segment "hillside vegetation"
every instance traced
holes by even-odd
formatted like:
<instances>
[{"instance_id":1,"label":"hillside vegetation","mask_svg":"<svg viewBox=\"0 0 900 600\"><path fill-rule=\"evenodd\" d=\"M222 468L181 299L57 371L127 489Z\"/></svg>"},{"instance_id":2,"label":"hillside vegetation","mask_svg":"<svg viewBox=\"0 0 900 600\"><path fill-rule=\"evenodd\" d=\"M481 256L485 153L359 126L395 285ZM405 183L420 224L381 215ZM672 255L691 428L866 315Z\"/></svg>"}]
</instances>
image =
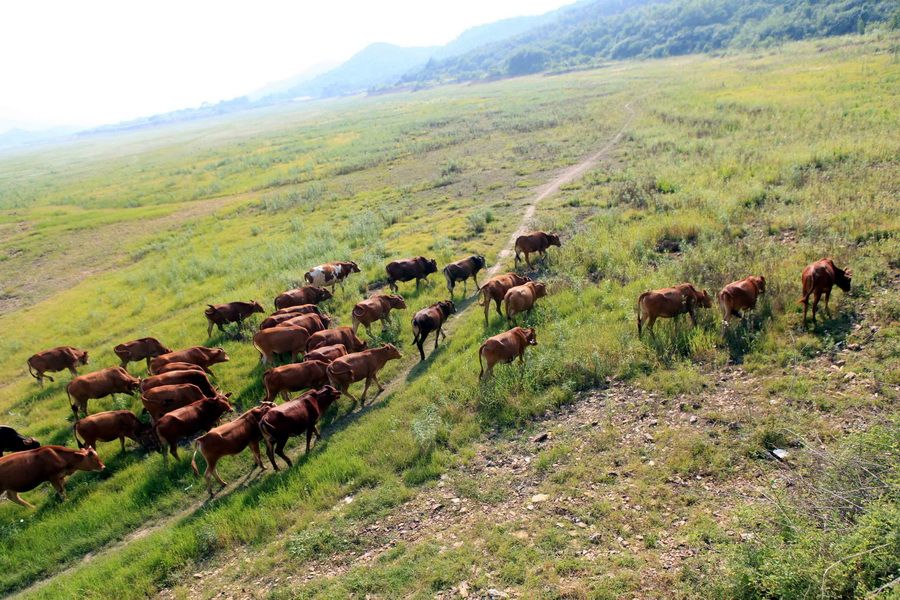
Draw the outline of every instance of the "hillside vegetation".
<instances>
[{"instance_id":1,"label":"hillside vegetation","mask_svg":"<svg viewBox=\"0 0 900 600\"><path fill-rule=\"evenodd\" d=\"M354 259L362 269L326 308L345 325L354 302L382 284L387 260L421 254L445 263L475 252L494 262L540 186L626 132L595 168L539 204L532 226L560 232L564 243L530 274L549 283L550 294L525 321L539 336L524 365L498 366L496 379L478 383L477 349L484 339L508 328L495 313L486 328L481 308L456 294L459 312L440 347L419 366L408 320L414 311L448 295L438 275L419 291L400 285L410 309L373 340L394 342L406 356L383 373L391 388L375 403L353 414L345 398L325 416L322 441L305 457L300 440L289 443L294 468L250 476L250 455L224 459L218 469L232 485L212 502L184 459L165 468L161 457L111 443L99 447L106 471L73 474L63 503L44 486L26 494L36 511L0 501L0 592L39 598L163 597L445 597L494 589L514 597L862 597L897 580L898 572L898 361L900 190L896 38L856 35L723 58L694 56L617 64L614 68L277 109L68 146L0 160L0 330L0 408L5 423L46 443L73 444L64 373L40 390L23 367L29 354L61 343L89 349L92 369L116 364L113 344L151 334L173 347L221 344L232 359L214 368L217 383L244 410L263 397L257 352L234 332L206 339L202 309L210 302L257 299L270 309L275 294L296 284L308 267L327 260ZM659 321L656 336L637 337L634 300L645 290L688 280L712 292L747 274L765 274L769 288L753 315L723 331L716 310L702 310L698 323ZM818 327L803 326L798 302L802 267L825 255L854 270L851 294L834 293ZM137 398L91 400L91 411L141 407ZM787 449L786 462L773 459L773 449Z\"/></svg>"}]
</instances>

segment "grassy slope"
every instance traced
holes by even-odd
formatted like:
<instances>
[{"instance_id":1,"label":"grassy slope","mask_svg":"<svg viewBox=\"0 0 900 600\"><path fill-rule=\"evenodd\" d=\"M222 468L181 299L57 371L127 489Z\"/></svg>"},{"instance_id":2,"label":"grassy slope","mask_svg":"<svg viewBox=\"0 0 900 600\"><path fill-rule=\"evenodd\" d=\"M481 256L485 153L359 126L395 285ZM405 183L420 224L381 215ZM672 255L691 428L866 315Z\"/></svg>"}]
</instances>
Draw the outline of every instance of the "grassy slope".
<instances>
[{"instance_id":1,"label":"grassy slope","mask_svg":"<svg viewBox=\"0 0 900 600\"><path fill-rule=\"evenodd\" d=\"M751 430L797 423L836 438L826 416L860 411L866 424L896 401L896 356L890 353L897 303L881 291L896 277L897 183L896 111L890 109L898 71L882 41L859 45L834 41L820 54L814 43L796 46L788 53L720 60L690 58L545 79L541 78L349 103L339 112L294 117L292 132L240 131L241 143L197 137L211 161L243 161L248 153L289 157L282 166L223 174L220 191L242 192L272 181L272 171L298 169L301 154L314 157L316 183L255 192L214 217L192 221L131 250L131 264L89 279L28 309L0 318L0 326L15 333L2 341L0 404L11 423L48 441L68 441L65 400L60 382L37 394L20 367L32 349L64 341L92 348L97 365L111 364L113 342L152 333L177 346L203 341L198 305L245 295L269 299L314 261L346 254L363 262L366 280L375 280L386 257L431 251L443 261L472 250L495 253L517 221L516 206L528 187L598 146L623 119L621 105L640 97L640 117L615 159L543 206L541 223L568 231L566 246L549 270L555 296L533 317L542 342L522 376L508 370L482 388L472 386L474 350L486 334L476 311L463 316L448 345L397 392L359 418L340 417L319 449L292 471L257 481L183 520L54 582L40 593L49 597L77 589L90 596L114 587L138 597L161 585L178 585L195 561L248 544L260 570L281 559L288 540L265 546L277 532L303 532L345 493L365 500L360 517L388 510L461 458L484 430L516 424L572 398L575 391L615 375L670 396L701 392L717 367L732 358L767 379L767 391L783 402ZM66 505L32 492L40 508L33 516L1 504L3 589L14 589L203 495L183 466L164 477L158 458L115 457L104 475L76 475ZM768 275L771 290L752 325L720 337L711 314L693 332L661 324L659 340L642 344L634 335L632 299L646 288L688 278L711 288L754 270ZM799 330L794 306L799 268L825 252L854 266L854 298L833 297L842 317L813 334ZM879 324L882 352L848 366L861 374L860 384L836 400L817 370L800 368L856 334L852 326L864 318ZM405 577L367 577L350 591L434 593L449 582L425 574L430 553L403 558ZM234 360L220 369L220 382L246 405L261 396L254 353L245 342L222 340ZM86 174L101 167L79 168L64 164L51 186L58 195L83 193ZM149 166L140 186L149 199L169 185L163 160ZM652 250L662 235L693 240L679 256L663 256ZM467 217L489 206L495 218L482 236L469 235ZM526 591L541 587L540 572L529 578L509 577L502 581ZM3 218L25 218L41 224L38 207L9 208ZM174 177L174 201L190 201L196 192ZM230 480L245 472L249 462L245 456L222 469ZM350 289L331 309L343 317L357 293ZM442 296L437 286L412 297L413 307ZM110 182L99 184L98 198L121 185L106 159ZM724 462L733 465L745 445L724 446ZM373 228L362 204L390 226ZM407 344L406 318L401 333L388 336ZM565 559L565 544L547 560ZM87 208L95 201L86 195L76 202Z\"/></svg>"}]
</instances>

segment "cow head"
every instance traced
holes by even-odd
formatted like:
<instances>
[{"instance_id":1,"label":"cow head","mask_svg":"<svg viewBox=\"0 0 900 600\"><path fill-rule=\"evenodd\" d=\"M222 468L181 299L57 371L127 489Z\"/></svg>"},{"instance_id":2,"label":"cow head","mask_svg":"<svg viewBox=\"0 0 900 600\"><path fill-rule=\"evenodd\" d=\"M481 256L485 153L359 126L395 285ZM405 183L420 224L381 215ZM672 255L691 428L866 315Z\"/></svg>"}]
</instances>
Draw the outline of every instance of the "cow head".
<instances>
[{"instance_id":1,"label":"cow head","mask_svg":"<svg viewBox=\"0 0 900 600\"><path fill-rule=\"evenodd\" d=\"M315 399L321 413L323 414L328 408L333 403L340 397L341 392L332 386L330 385L325 385L324 387L310 392Z\"/></svg>"},{"instance_id":2,"label":"cow head","mask_svg":"<svg viewBox=\"0 0 900 600\"><path fill-rule=\"evenodd\" d=\"M425 275L437 272L437 263L435 259L427 259L423 257L419 257L419 261L423 264L424 273Z\"/></svg>"},{"instance_id":3,"label":"cow head","mask_svg":"<svg viewBox=\"0 0 900 600\"><path fill-rule=\"evenodd\" d=\"M96 451L92 447L88 446L83 449L76 451L81 457L81 461L78 465L78 469L86 471L100 471L106 468Z\"/></svg>"},{"instance_id":4,"label":"cow head","mask_svg":"<svg viewBox=\"0 0 900 600\"><path fill-rule=\"evenodd\" d=\"M315 288L316 291L317 301L320 302L329 300L333 298L333 294L328 290L324 288Z\"/></svg>"},{"instance_id":5,"label":"cow head","mask_svg":"<svg viewBox=\"0 0 900 600\"><path fill-rule=\"evenodd\" d=\"M393 344L388 343L381 347L386 351L388 359L398 359L402 358L402 354L400 352Z\"/></svg>"},{"instance_id":6,"label":"cow head","mask_svg":"<svg viewBox=\"0 0 900 600\"><path fill-rule=\"evenodd\" d=\"M700 307L707 308L712 308L712 298L705 289L701 292L697 292L696 299L697 303Z\"/></svg>"},{"instance_id":7,"label":"cow head","mask_svg":"<svg viewBox=\"0 0 900 600\"><path fill-rule=\"evenodd\" d=\"M835 283L843 292L849 292L851 287L851 282L852 274L851 269L843 270L834 266L835 276Z\"/></svg>"},{"instance_id":8,"label":"cow head","mask_svg":"<svg viewBox=\"0 0 900 600\"><path fill-rule=\"evenodd\" d=\"M516 286L520 285L524 285L526 283L534 281L530 277L518 275L519 274L513 274L513 282Z\"/></svg>"},{"instance_id":9,"label":"cow head","mask_svg":"<svg viewBox=\"0 0 900 600\"><path fill-rule=\"evenodd\" d=\"M561 247L561 242L559 236L555 234L547 234L548 245L551 246Z\"/></svg>"},{"instance_id":10,"label":"cow head","mask_svg":"<svg viewBox=\"0 0 900 600\"><path fill-rule=\"evenodd\" d=\"M752 276L748 279L750 279L756 287L759 294L764 294L766 291L766 282L764 276Z\"/></svg>"},{"instance_id":11,"label":"cow head","mask_svg":"<svg viewBox=\"0 0 900 600\"><path fill-rule=\"evenodd\" d=\"M263 313L265 312L263 308L259 302L254 300L251 300L249 303L252 307L251 315L253 313Z\"/></svg>"},{"instance_id":12,"label":"cow head","mask_svg":"<svg viewBox=\"0 0 900 600\"><path fill-rule=\"evenodd\" d=\"M397 294L392 294L383 296L388 303L389 306L393 309L406 309L407 307L405 301L401 295Z\"/></svg>"},{"instance_id":13,"label":"cow head","mask_svg":"<svg viewBox=\"0 0 900 600\"><path fill-rule=\"evenodd\" d=\"M535 294L535 298L541 298L547 296L547 291L546 284L542 282L531 282Z\"/></svg>"},{"instance_id":14,"label":"cow head","mask_svg":"<svg viewBox=\"0 0 900 600\"><path fill-rule=\"evenodd\" d=\"M19 441L19 450L29 450L39 448L41 444L35 439L31 437L20 436Z\"/></svg>"},{"instance_id":15,"label":"cow head","mask_svg":"<svg viewBox=\"0 0 900 600\"><path fill-rule=\"evenodd\" d=\"M349 261L343 264L347 267L349 273L359 273L361 272L358 266L355 262Z\"/></svg>"},{"instance_id":16,"label":"cow head","mask_svg":"<svg viewBox=\"0 0 900 600\"><path fill-rule=\"evenodd\" d=\"M216 397L207 399L207 401L213 404L221 413L225 413L232 412L233 408L229 401L230 397L233 396L231 392L224 394L218 394Z\"/></svg>"},{"instance_id":17,"label":"cow head","mask_svg":"<svg viewBox=\"0 0 900 600\"><path fill-rule=\"evenodd\" d=\"M83 365L87 365L89 361L88 352L86 351L76 351L76 363Z\"/></svg>"},{"instance_id":18,"label":"cow head","mask_svg":"<svg viewBox=\"0 0 900 600\"><path fill-rule=\"evenodd\" d=\"M145 451L155 451L159 449L159 441L156 435L155 436L153 425L141 423L135 433L138 442Z\"/></svg>"},{"instance_id":19,"label":"cow head","mask_svg":"<svg viewBox=\"0 0 900 600\"><path fill-rule=\"evenodd\" d=\"M537 345L536 333L534 328L528 328L526 329L522 329L526 341L528 345Z\"/></svg>"},{"instance_id":20,"label":"cow head","mask_svg":"<svg viewBox=\"0 0 900 600\"><path fill-rule=\"evenodd\" d=\"M480 255L472 255L471 259L478 269L484 268L486 264L486 260L484 256Z\"/></svg>"},{"instance_id":21,"label":"cow head","mask_svg":"<svg viewBox=\"0 0 900 600\"><path fill-rule=\"evenodd\" d=\"M208 348L206 353L209 361L214 364L219 363L226 362L230 360L230 358L222 347L217 347L213 348Z\"/></svg>"},{"instance_id":22,"label":"cow head","mask_svg":"<svg viewBox=\"0 0 900 600\"><path fill-rule=\"evenodd\" d=\"M436 304L437 308L441 311L445 318L450 315L456 312L455 304L451 301L441 301Z\"/></svg>"}]
</instances>

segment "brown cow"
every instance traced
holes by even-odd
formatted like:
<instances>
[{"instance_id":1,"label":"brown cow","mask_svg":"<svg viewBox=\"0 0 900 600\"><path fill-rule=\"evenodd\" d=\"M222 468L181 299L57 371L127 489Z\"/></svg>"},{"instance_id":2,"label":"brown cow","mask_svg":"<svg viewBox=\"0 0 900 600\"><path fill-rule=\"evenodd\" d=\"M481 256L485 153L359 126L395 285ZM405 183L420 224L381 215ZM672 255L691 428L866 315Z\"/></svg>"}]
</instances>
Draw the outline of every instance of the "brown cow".
<instances>
[{"instance_id":1,"label":"brown cow","mask_svg":"<svg viewBox=\"0 0 900 600\"><path fill-rule=\"evenodd\" d=\"M195 364L202 367L207 372L212 365L229 361L229 357L223 348L219 347L212 348L201 346L195 346L190 348L173 351L153 358L150 363L150 372L155 375L158 369L167 364L175 362L185 362Z\"/></svg>"},{"instance_id":2,"label":"brown cow","mask_svg":"<svg viewBox=\"0 0 900 600\"><path fill-rule=\"evenodd\" d=\"M335 344L328 346L323 346L306 353L304 357L304 361L318 360L324 362L329 363L340 356L344 356L348 354L346 347L342 344Z\"/></svg>"},{"instance_id":3,"label":"brown cow","mask_svg":"<svg viewBox=\"0 0 900 600\"><path fill-rule=\"evenodd\" d=\"M265 313L263 308L255 299L248 302L244 302L238 301L215 305L209 305L205 312L208 323L208 329L207 336L209 337L214 326L217 326L220 331L224 332L224 325L237 322L240 330L243 326L243 321L248 317L255 313Z\"/></svg>"},{"instance_id":4,"label":"brown cow","mask_svg":"<svg viewBox=\"0 0 900 600\"><path fill-rule=\"evenodd\" d=\"M141 382L141 390L144 395L149 390L160 386L180 384L192 384L197 386L203 393L207 397L212 397L218 394L210 382L205 372L193 370L187 370L185 371L174 371L145 378Z\"/></svg>"},{"instance_id":5,"label":"brown cow","mask_svg":"<svg viewBox=\"0 0 900 600\"><path fill-rule=\"evenodd\" d=\"M160 444L160 451L167 462L167 451L177 460L177 440L211 429L222 415L233 410L226 396L220 396L210 398L204 398L186 406L174 410L162 416L155 424L154 429Z\"/></svg>"},{"instance_id":6,"label":"brown cow","mask_svg":"<svg viewBox=\"0 0 900 600\"><path fill-rule=\"evenodd\" d=\"M321 309L316 304L304 304L300 305L292 306L277 310L270 316L275 316L285 314L292 314L293 316L297 316L301 314L313 314L322 315Z\"/></svg>"},{"instance_id":7,"label":"brown cow","mask_svg":"<svg viewBox=\"0 0 900 600\"><path fill-rule=\"evenodd\" d=\"M456 313L455 304L451 301L440 301L426 308L422 309L415 314L412 320L412 329L414 334L413 343L416 344L420 353L420 361L424 361L425 357L423 348L425 340L431 332L435 332L435 341L434 350L437 350L438 345L441 335L446 339L446 334L442 331L442 327L451 314Z\"/></svg>"},{"instance_id":8,"label":"brown cow","mask_svg":"<svg viewBox=\"0 0 900 600\"><path fill-rule=\"evenodd\" d=\"M152 422L158 421L160 417L167 413L197 401L205 397L213 397L217 394L207 394L196 385L188 383L161 385L147 390L142 393L141 400L144 408L150 416Z\"/></svg>"},{"instance_id":9,"label":"brown cow","mask_svg":"<svg viewBox=\"0 0 900 600\"><path fill-rule=\"evenodd\" d=\"M278 454L292 468L293 463L284 453L284 448L289 437L306 433L306 453L310 451L311 436L315 433L317 440L322 438L316 425L318 420L339 397L340 393L333 386L327 385L317 390L311 390L292 400L269 410L261 419L259 427L266 445L267 455L275 471L280 470L274 459L274 454Z\"/></svg>"},{"instance_id":10,"label":"brown cow","mask_svg":"<svg viewBox=\"0 0 900 600\"><path fill-rule=\"evenodd\" d=\"M189 370L198 371L208 374L212 372L197 364L184 362L172 362L163 365L158 368L154 374L159 375L169 372Z\"/></svg>"},{"instance_id":11,"label":"brown cow","mask_svg":"<svg viewBox=\"0 0 900 600\"><path fill-rule=\"evenodd\" d=\"M87 415L87 400L92 399L98 399L113 394L120 393L131 394L140 388L141 380L132 376L123 367L111 367L76 377L70 381L66 388L67 395L73 412L77 420L80 411Z\"/></svg>"},{"instance_id":12,"label":"brown cow","mask_svg":"<svg viewBox=\"0 0 900 600\"><path fill-rule=\"evenodd\" d=\"M73 422L73 434L79 448L89 447L96 448L96 441L108 442L119 438L122 452L125 450L125 437L131 439L146 449L155 449L156 441L151 425L142 423L130 410L117 410L97 413Z\"/></svg>"},{"instance_id":13,"label":"brown cow","mask_svg":"<svg viewBox=\"0 0 900 600\"><path fill-rule=\"evenodd\" d=\"M561 247L560 239L558 235L548 233L541 231L536 231L518 237L515 242L515 262L517 263L521 260L520 253L524 253L525 261L529 268L532 268L529 257L530 253L537 252L542 258L546 258L546 250L552 246Z\"/></svg>"},{"instance_id":14,"label":"brown cow","mask_svg":"<svg viewBox=\"0 0 900 600\"><path fill-rule=\"evenodd\" d=\"M467 279L472 277L478 289L477 273L485 267L486 261L485 257L480 255L473 255L469 257L449 264L443 269L443 273L447 282L447 287L451 295L451 300L453 297L453 291L456 283L462 281L464 284L464 296L467 291Z\"/></svg>"},{"instance_id":15,"label":"brown cow","mask_svg":"<svg viewBox=\"0 0 900 600\"><path fill-rule=\"evenodd\" d=\"M75 450L61 446L46 446L13 454L0 458L0 496L5 492L8 499L27 508L35 507L20 497L19 493L32 490L45 481L49 481L63 500L66 498L65 487L66 478L78 470L87 471L99 471L105 469L104 465L93 448Z\"/></svg>"},{"instance_id":16,"label":"brown cow","mask_svg":"<svg viewBox=\"0 0 900 600\"><path fill-rule=\"evenodd\" d=\"M304 286L304 287L286 291L279 295L274 300L274 305L276 309L283 309L288 307L306 304L317 304L321 302L329 300L333 297L332 293L326 289L312 286Z\"/></svg>"},{"instance_id":17,"label":"brown cow","mask_svg":"<svg viewBox=\"0 0 900 600\"><path fill-rule=\"evenodd\" d=\"M218 472L216 467L219 460L225 456L238 454L249 446L254 459L254 468L266 469L260 457L259 442L261 438L260 422L264 415L275 405L269 402L265 402L244 413L234 420L214 428L195 440L195 449L191 459L191 468L198 477L199 473L195 460L198 452L203 456L207 464L204 474L210 497L213 497L212 476L224 487L227 485Z\"/></svg>"},{"instance_id":18,"label":"brown cow","mask_svg":"<svg viewBox=\"0 0 900 600\"><path fill-rule=\"evenodd\" d=\"M514 327L506 332L494 336L485 341L479 349L479 362L481 369L479 379L484 377L485 371L482 359L487 362L487 375L492 377L494 366L499 362L510 363L518 357L520 364L524 364L524 353L527 347L537 345L535 330L531 328Z\"/></svg>"},{"instance_id":19,"label":"brown cow","mask_svg":"<svg viewBox=\"0 0 900 600\"><path fill-rule=\"evenodd\" d=\"M317 388L327 383L328 379L326 371L328 363L313 360L273 368L266 371L263 377L263 382L266 393L264 401L273 401L280 392L284 400L288 400L288 392L299 391L308 388Z\"/></svg>"},{"instance_id":20,"label":"brown cow","mask_svg":"<svg viewBox=\"0 0 900 600\"><path fill-rule=\"evenodd\" d=\"M360 270L356 263L351 261L337 261L323 264L315 267L306 272L304 276L305 281L312 286L323 288L327 286L331 286L331 292L334 292L336 284L340 283L343 290L344 286L344 281L351 273L359 273Z\"/></svg>"},{"instance_id":21,"label":"brown cow","mask_svg":"<svg viewBox=\"0 0 900 600\"><path fill-rule=\"evenodd\" d=\"M406 282L415 279L417 290L422 280L427 280L429 274L437 272L437 265L436 260L419 256L414 258L398 260L390 262L386 267L386 271L388 276L388 283L391 290L396 293L398 288L396 282Z\"/></svg>"},{"instance_id":22,"label":"brown cow","mask_svg":"<svg viewBox=\"0 0 900 600\"><path fill-rule=\"evenodd\" d=\"M27 361L28 371L38 382L41 387L43 386L43 379L45 372L54 372L68 369L73 377L77 375L76 366L88 364L88 352L69 346L61 346L34 354ZM52 383L54 379L48 375L47 377Z\"/></svg>"},{"instance_id":23,"label":"brown cow","mask_svg":"<svg viewBox=\"0 0 900 600\"><path fill-rule=\"evenodd\" d=\"M798 302L804 305L803 318L803 323L806 323L809 298L813 294L812 320L815 326L817 307L821 297L824 293L825 299L825 308L830 313L828 305L832 288L835 284L846 293L850 291L852 274L851 270L842 270L836 266L831 258L820 260L807 266L802 273L803 296Z\"/></svg>"},{"instance_id":24,"label":"brown cow","mask_svg":"<svg viewBox=\"0 0 900 600\"><path fill-rule=\"evenodd\" d=\"M159 340L153 337L146 337L114 346L114 352L121 362L121 367L126 368L129 362L136 362L145 359L148 371L150 367L150 359L160 355L172 352L172 350L163 345Z\"/></svg>"},{"instance_id":25,"label":"brown cow","mask_svg":"<svg viewBox=\"0 0 900 600\"><path fill-rule=\"evenodd\" d=\"M766 287L765 277L760 276L750 276L744 279L727 284L718 294L718 303L723 315L723 325L728 327L731 315L741 319L742 315L739 311L743 309L750 310L755 308L758 296L765 293Z\"/></svg>"},{"instance_id":26,"label":"brown cow","mask_svg":"<svg viewBox=\"0 0 900 600\"><path fill-rule=\"evenodd\" d=\"M638 332L640 337L642 333L642 324L645 319L648 323L648 328L653 335L653 325L657 318L674 318L685 313L689 314L694 325L696 325L696 308L701 307L708 308L712 307L712 299L706 291L701 291L688 282L669 288L664 288L642 293L638 299Z\"/></svg>"},{"instance_id":27,"label":"brown cow","mask_svg":"<svg viewBox=\"0 0 900 600\"><path fill-rule=\"evenodd\" d=\"M526 283L532 281L529 277L524 277L512 272L494 276L483 284L480 288L480 292L482 296L479 302L484 308L485 325L487 326L489 322L489 310L491 302L495 302L497 314L502 317L501 307L501 303L507 291L512 288Z\"/></svg>"},{"instance_id":28,"label":"brown cow","mask_svg":"<svg viewBox=\"0 0 900 600\"><path fill-rule=\"evenodd\" d=\"M509 289L504 296L503 302L507 318L511 323L517 314L524 312L530 313L538 299L546 296L547 291L544 283L531 281L524 284Z\"/></svg>"},{"instance_id":29,"label":"brown cow","mask_svg":"<svg viewBox=\"0 0 900 600\"><path fill-rule=\"evenodd\" d=\"M304 314L295 316L282 322L278 323L277 327L294 326L299 326L305 328L311 334L328 328L331 324L331 320L328 316L312 314Z\"/></svg>"},{"instance_id":30,"label":"brown cow","mask_svg":"<svg viewBox=\"0 0 900 600\"><path fill-rule=\"evenodd\" d=\"M406 309L407 306L402 296L394 294L389 295L383 294L379 294L361 301L356 304L351 314L352 328L354 334L358 332L358 327L361 323L366 329L371 336L370 325L377 320L381 320L383 329L387 326L390 316L390 310L397 310Z\"/></svg>"},{"instance_id":31,"label":"brown cow","mask_svg":"<svg viewBox=\"0 0 900 600\"><path fill-rule=\"evenodd\" d=\"M334 387L354 401L354 409L357 403L364 404L369 386L374 381L380 393L384 390L377 378L377 374L389 360L403 358L397 348L391 344L386 344L382 347L367 350L337 358L327 366L328 382ZM365 387L362 395L359 400L347 391L351 384L365 379Z\"/></svg>"},{"instance_id":32,"label":"brown cow","mask_svg":"<svg viewBox=\"0 0 900 600\"><path fill-rule=\"evenodd\" d=\"M276 354L290 353L292 362L296 361L299 354L304 351L310 334L308 330L299 326L281 326L268 329L265 329L254 334L252 342L254 346L260 353L260 359L263 364L273 361Z\"/></svg>"},{"instance_id":33,"label":"brown cow","mask_svg":"<svg viewBox=\"0 0 900 600\"><path fill-rule=\"evenodd\" d=\"M367 343L354 334L351 327L339 327L317 332L312 334L307 343L307 352L326 346L338 344L343 344L349 352L358 352L367 348Z\"/></svg>"}]
</instances>

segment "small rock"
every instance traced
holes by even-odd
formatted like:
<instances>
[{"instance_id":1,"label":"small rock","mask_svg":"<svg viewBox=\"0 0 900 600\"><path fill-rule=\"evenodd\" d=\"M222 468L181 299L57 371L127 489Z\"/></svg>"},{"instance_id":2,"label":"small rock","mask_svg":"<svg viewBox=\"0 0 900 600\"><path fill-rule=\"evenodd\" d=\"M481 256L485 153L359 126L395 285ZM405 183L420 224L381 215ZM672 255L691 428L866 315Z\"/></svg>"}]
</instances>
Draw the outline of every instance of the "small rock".
<instances>
[{"instance_id":1,"label":"small rock","mask_svg":"<svg viewBox=\"0 0 900 600\"><path fill-rule=\"evenodd\" d=\"M692 424L696 423L698 419L696 415L692 415L689 420L690 423Z\"/></svg>"},{"instance_id":2,"label":"small rock","mask_svg":"<svg viewBox=\"0 0 900 600\"><path fill-rule=\"evenodd\" d=\"M487 594L489 598L494 599L496 598L501 599L509 598L509 595L505 592L492 588L487 590Z\"/></svg>"},{"instance_id":3,"label":"small rock","mask_svg":"<svg viewBox=\"0 0 900 600\"><path fill-rule=\"evenodd\" d=\"M549 432L543 432L532 439L533 444L534 443L540 443L546 441L549 437Z\"/></svg>"},{"instance_id":4,"label":"small rock","mask_svg":"<svg viewBox=\"0 0 900 600\"><path fill-rule=\"evenodd\" d=\"M848 372L844 375L844 379L849 381L855 379L857 375L855 374L857 373L850 371L852 372Z\"/></svg>"},{"instance_id":5,"label":"small rock","mask_svg":"<svg viewBox=\"0 0 900 600\"><path fill-rule=\"evenodd\" d=\"M593 533L588 539L589 542L593 544L599 544L601 540L601 536L602 537L600 533Z\"/></svg>"},{"instance_id":6,"label":"small rock","mask_svg":"<svg viewBox=\"0 0 900 600\"><path fill-rule=\"evenodd\" d=\"M771 454L781 461L785 461L789 454L787 451L779 448L771 450Z\"/></svg>"},{"instance_id":7,"label":"small rock","mask_svg":"<svg viewBox=\"0 0 900 600\"><path fill-rule=\"evenodd\" d=\"M469 593L469 587L467 581L462 581L457 587L457 591L460 596L464 598L468 597Z\"/></svg>"},{"instance_id":8,"label":"small rock","mask_svg":"<svg viewBox=\"0 0 900 600\"><path fill-rule=\"evenodd\" d=\"M543 502L549 499L549 495L541 493L539 494L534 495L530 498L532 503L536 503Z\"/></svg>"},{"instance_id":9,"label":"small rock","mask_svg":"<svg viewBox=\"0 0 900 600\"><path fill-rule=\"evenodd\" d=\"M196 579L202 579L203 576L202 573L194 573L193 576Z\"/></svg>"}]
</instances>

